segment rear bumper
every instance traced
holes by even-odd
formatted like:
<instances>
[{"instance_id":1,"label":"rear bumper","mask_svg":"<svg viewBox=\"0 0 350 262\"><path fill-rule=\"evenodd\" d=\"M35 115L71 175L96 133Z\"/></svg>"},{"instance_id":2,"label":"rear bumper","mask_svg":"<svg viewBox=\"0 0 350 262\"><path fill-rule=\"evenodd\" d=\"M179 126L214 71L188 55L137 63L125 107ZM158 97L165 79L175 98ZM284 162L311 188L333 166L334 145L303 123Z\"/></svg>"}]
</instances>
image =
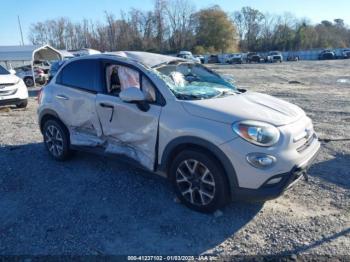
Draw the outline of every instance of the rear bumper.
<instances>
[{"instance_id":1,"label":"rear bumper","mask_svg":"<svg viewBox=\"0 0 350 262\"><path fill-rule=\"evenodd\" d=\"M318 148L316 152L312 156L312 157L303 163L299 165L294 166L290 172L276 175L270 178L264 182L262 186L257 189L239 188L235 188L233 195L233 200L261 201L273 199L278 197L283 194L286 190L290 188L303 177L307 177L306 173L309 168L317 156L321 148ZM276 184L270 185L267 183L271 180L277 178L281 178L281 181Z\"/></svg>"}]
</instances>

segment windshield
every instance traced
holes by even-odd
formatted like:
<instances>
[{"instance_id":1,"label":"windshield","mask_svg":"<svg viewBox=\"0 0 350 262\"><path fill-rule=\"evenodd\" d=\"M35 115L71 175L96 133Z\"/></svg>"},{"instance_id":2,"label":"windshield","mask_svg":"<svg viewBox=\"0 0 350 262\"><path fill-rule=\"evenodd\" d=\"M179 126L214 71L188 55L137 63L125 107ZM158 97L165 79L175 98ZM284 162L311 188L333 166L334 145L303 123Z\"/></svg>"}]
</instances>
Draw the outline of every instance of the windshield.
<instances>
[{"instance_id":1,"label":"windshield","mask_svg":"<svg viewBox=\"0 0 350 262\"><path fill-rule=\"evenodd\" d=\"M209 99L210 98L231 95L239 93L235 86L228 80L226 80L216 73L201 65L196 63L176 61L168 64L161 65L155 68L156 73L165 81L170 89L178 99L187 100Z\"/></svg>"},{"instance_id":2,"label":"windshield","mask_svg":"<svg viewBox=\"0 0 350 262\"><path fill-rule=\"evenodd\" d=\"M0 65L0 75L6 75L10 74L9 71L8 71L3 67Z\"/></svg>"}]
</instances>

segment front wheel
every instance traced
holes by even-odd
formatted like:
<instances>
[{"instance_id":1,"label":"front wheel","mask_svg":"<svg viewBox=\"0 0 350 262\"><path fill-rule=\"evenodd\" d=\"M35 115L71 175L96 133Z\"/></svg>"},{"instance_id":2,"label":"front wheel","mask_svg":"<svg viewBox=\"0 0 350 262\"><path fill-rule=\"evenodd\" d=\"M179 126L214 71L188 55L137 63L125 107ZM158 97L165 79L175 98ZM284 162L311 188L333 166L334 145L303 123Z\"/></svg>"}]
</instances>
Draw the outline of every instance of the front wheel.
<instances>
[{"instance_id":1,"label":"front wheel","mask_svg":"<svg viewBox=\"0 0 350 262\"><path fill-rule=\"evenodd\" d=\"M50 119L45 122L43 128L43 134L45 146L49 153L51 157L52 157L56 160L62 161L67 159L70 155L69 142L69 135L62 123L54 119Z\"/></svg>"},{"instance_id":2,"label":"front wheel","mask_svg":"<svg viewBox=\"0 0 350 262\"><path fill-rule=\"evenodd\" d=\"M170 168L170 178L176 193L181 202L191 209L201 212L207 213L211 213L224 206L228 201L229 194L227 180L224 171L214 158L209 155L203 153L196 150L186 150L176 156Z\"/></svg>"},{"instance_id":3,"label":"front wheel","mask_svg":"<svg viewBox=\"0 0 350 262\"><path fill-rule=\"evenodd\" d=\"M25 85L28 87L33 87L34 85L34 81L32 77L26 77L24 80Z\"/></svg>"},{"instance_id":4,"label":"front wheel","mask_svg":"<svg viewBox=\"0 0 350 262\"><path fill-rule=\"evenodd\" d=\"M28 104L28 100L25 100L16 105L17 108L26 108Z\"/></svg>"}]
</instances>

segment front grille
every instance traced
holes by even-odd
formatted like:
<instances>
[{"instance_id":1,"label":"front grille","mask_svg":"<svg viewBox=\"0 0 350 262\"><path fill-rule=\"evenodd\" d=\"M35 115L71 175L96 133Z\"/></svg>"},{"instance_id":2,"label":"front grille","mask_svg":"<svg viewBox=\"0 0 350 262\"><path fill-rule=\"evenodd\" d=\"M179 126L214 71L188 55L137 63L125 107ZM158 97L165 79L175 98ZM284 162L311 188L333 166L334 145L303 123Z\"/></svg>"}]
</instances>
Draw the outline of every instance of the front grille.
<instances>
[{"instance_id":1,"label":"front grille","mask_svg":"<svg viewBox=\"0 0 350 262\"><path fill-rule=\"evenodd\" d=\"M0 96L7 96L15 94L17 91L17 89L11 89L13 90L8 90L4 91L0 90Z\"/></svg>"},{"instance_id":2,"label":"front grille","mask_svg":"<svg viewBox=\"0 0 350 262\"><path fill-rule=\"evenodd\" d=\"M302 137L303 143L296 149L298 153L301 153L307 149L317 137L315 133L310 134L312 135L307 136L307 134L303 139Z\"/></svg>"},{"instance_id":3,"label":"front grille","mask_svg":"<svg viewBox=\"0 0 350 262\"><path fill-rule=\"evenodd\" d=\"M12 86L16 84L14 83L0 83L0 89L8 86Z\"/></svg>"}]
</instances>

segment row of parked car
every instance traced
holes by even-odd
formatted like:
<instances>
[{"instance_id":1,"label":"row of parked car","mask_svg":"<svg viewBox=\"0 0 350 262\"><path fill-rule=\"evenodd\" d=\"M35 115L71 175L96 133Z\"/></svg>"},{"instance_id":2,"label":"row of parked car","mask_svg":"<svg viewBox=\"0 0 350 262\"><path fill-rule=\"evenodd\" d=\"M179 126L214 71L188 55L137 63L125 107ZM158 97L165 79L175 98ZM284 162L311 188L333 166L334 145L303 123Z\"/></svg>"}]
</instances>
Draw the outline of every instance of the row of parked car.
<instances>
[{"instance_id":1,"label":"row of parked car","mask_svg":"<svg viewBox=\"0 0 350 262\"><path fill-rule=\"evenodd\" d=\"M324 60L341 59L350 59L350 49L344 49L339 53L338 54L335 50L325 49L327 50L323 50L319 55L319 60Z\"/></svg>"},{"instance_id":2,"label":"row of parked car","mask_svg":"<svg viewBox=\"0 0 350 262\"><path fill-rule=\"evenodd\" d=\"M219 55L215 54L210 55L206 57L202 55L194 55L188 51L182 51L177 54L177 58L178 57L201 63L227 63L232 64L255 63L272 63L276 62L283 63L283 56L282 52L278 51L271 51L267 53L250 52L246 53L239 53L226 55L225 57L220 59ZM341 59L346 59L350 58L350 49L343 49L337 52L334 50L327 49L320 52L318 56L318 60ZM301 59L298 53L289 53L286 59L288 61L298 61Z\"/></svg>"}]
</instances>

